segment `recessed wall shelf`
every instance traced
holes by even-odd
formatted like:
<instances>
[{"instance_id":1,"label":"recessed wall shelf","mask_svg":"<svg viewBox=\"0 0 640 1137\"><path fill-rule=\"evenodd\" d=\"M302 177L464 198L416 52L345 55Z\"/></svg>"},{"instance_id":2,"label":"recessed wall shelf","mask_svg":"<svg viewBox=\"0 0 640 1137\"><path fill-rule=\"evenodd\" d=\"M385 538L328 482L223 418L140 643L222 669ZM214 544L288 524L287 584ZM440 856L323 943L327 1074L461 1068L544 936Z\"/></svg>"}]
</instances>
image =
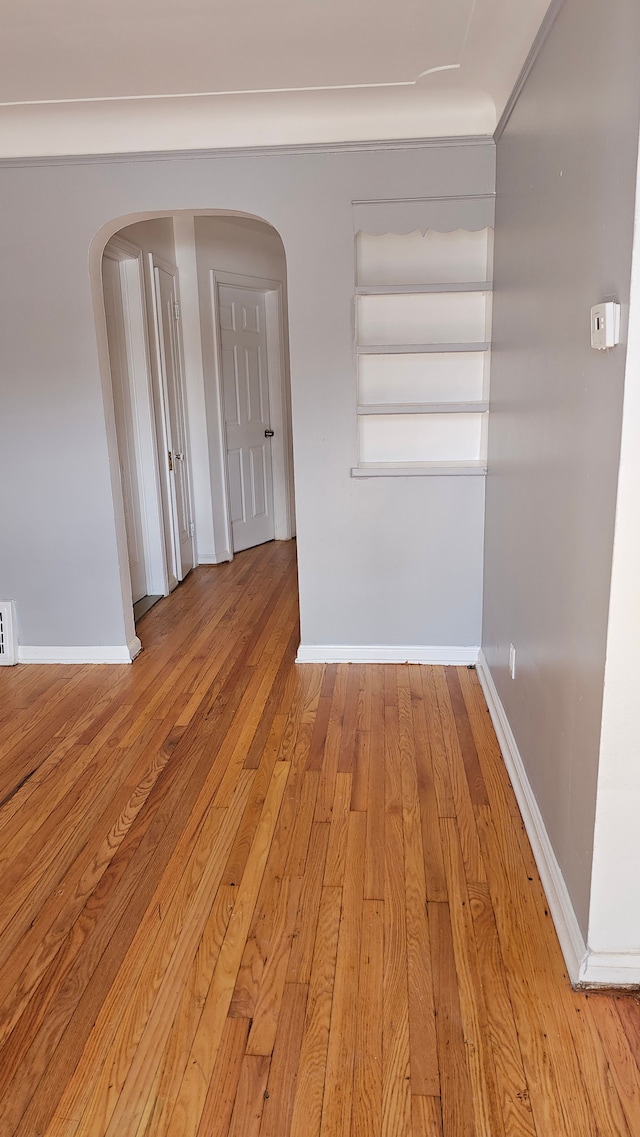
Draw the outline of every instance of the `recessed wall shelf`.
<instances>
[{"instance_id":1,"label":"recessed wall shelf","mask_svg":"<svg viewBox=\"0 0 640 1137\"><path fill-rule=\"evenodd\" d=\"M491 344L487 341L470 343L461 342L416 344L358 345L356 350L359 355L378 355L401 354L459 352L484 352L490 350Z\"/></svg>"},{"instance_id":2,"label":"recessed wall shelf","mask_svg":"<svg viewBox=\"0 0 640 1137\"><path fill-rule=\"evenodd\" d=\"M489 410L489 401L445 402L414 404L403 403L395 404L360 404L357 408L358 415L420 414L485 413Z\"/></svg>"},{"instance_id":3,"label":"recessed wall shelf","mask_svg":"<svg viewBox=\"0 0 640 1137\"><path fill-rule=\"evenodd\" d=\"M448 292L480 292L492 290L492 281L482 281L480 282L469 282L458 284L454 282L427 284L411 284L358 286L355 290L355 296L410 294L428 294Z\"/></svg>"},{"instance_id":4,"label":"recessed wall shelf","mask_svg":"<svg viewBox=\"0 0 640 1137\"><path fill-rule=\"evenodd\" d=\"M363 463L351 469L351 477L356 478L424 476L484 476L487 472L486 463L479 461L470 461L465 463L433 463L398 465L369 464Z\"/></svg>"},{"instance_id":5,"label":"recessed wall shelf","mask_svg":"<svg viewBox=\"0 0 640 1137\"><path fill-rule=\"evenodd\" d=\"M457 207L452 204L447 225L441 229L422 224L414 231L403 226L387 232L359 230L356 235L356 352L358 371L357 403L359 463L352 471L353 478L485 475L492 294L492 230L485 221L485 228L464 229L465 205L460 215L460 228L452 227Z\"/></svg>"}]
</instances>

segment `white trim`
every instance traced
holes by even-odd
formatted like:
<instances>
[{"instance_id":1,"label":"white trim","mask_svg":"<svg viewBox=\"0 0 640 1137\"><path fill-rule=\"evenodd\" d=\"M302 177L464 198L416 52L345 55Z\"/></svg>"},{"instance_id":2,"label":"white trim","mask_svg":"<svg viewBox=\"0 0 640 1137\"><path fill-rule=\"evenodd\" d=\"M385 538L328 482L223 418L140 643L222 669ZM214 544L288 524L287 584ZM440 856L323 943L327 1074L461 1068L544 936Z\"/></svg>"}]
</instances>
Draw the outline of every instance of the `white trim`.
<instances>
[{"instance_id":1,"label":"white trim","mask_svg":"<svg viewBox=\"0 0 640 1137\"><path fill-rule=\"evenodd\" d=\"M506 767L510 777L548 902L571 982L576 987L582 980L582 973L587 954L586 944L578 923L574 908L563 876L503 705L498 694L483 651L479 655L477 671Z\"/></svg>"},{"instance_id":2,"label":"white trim","mask_svg":"<svg viewBox=\"0 0 640 1137\"><path fill-rule=\"evenodd\" d=\"M219 554L198 553L197 560L197 565L216 565L228 562L233 559L232 555L229 550L224 550Z\"/></svg>"},{"instance_id":3,"label":"white trim","mask_svg":"<svg viewBox=\"0 0 640 1137\"><path fill-rule=\"evenodd\" d=\"M0 168L34 166L100 164L118 162L197 160L207 159L261 157L315 154L354 153L382 150L409 150L448 146L493 145L494 140L492 135L448 135L437 137L353 141L286 144L158 151L137 151L94 154L40 155L0 158Z\"/></svg>"},{"instance_id":4,"label":"white trim","mask_svg":"<svg viewBox=\"0 0 640 1137\"><path fill-rule=\"evenodd\" d=\"M18 662L26 664L130 664L143 648L139 639L136 635L128 644L120 646L80 646L76 647L60 646L20 646L18 650Z\"/></svg>"},{"instance_id":5,"label":"white trim","mask_svg":"<svg viewBox=\"0 0 640 1137\"><path fill-rule=\"evenodd\" d=\"M552 0L536 36L499 120L493 137L496 142L500 139L512 114L527 79L546 41L563 4L565 0Z\"/></svg>"},{"instance_id":6,"label":"white trim","mask_svg":"<svg viewBox=\"0 0 640 1137\"><path fill-rule=\"evenodd\" d=\"M126 368L132 402L135 435L134 448L139 482L145 568L147 579L147 593L151 595L165 595L169 592L166 560L156 431L145 291L143 249L115 234L106 245L102 256L120 262L122 312L124 321L126 345Z\"/></svg>"},{"instance_id":7,"label":"white trim","mask_svg":"<svg viewBox=\"0 0 640 1137\"><path fill-rule=\"evenodd\" d=\"M587 949L587 953L581 965L579 977L576 986L580 988L610 987L637 989L640 985L640 952L597 952Z\"/></svg>"},{"instance_id":8,"label":"white trim","mask_svg":"<svg viewBox=\"0 0 640 1137\"><path fill-rule=\"evenodd\" d=\"M196 563L196 553L190 448L190 437L186 391L181 319L179 314L174 325L177 349L177 369L174 393L177 421L172 425L163 335L165 317L162 309L159 271L163 271L173 279L173 295L180 314L180 289L179 272L177 266L151 250L146 256L151 277L155 356L161 426L163 437L163 456L161 464L167 504L167 513L171 538L171 552L173 556L173 569L169 573L169 590L174 587L172 576L176 584L184 578L182 563L182 549L175 478L171 478L166 456L168 451L175 451L177 443L186 453L186 459L183 463L182 475L188 514L184 522L191 528L190 549L191 553L187 574ZM184 435L181 442L173 437L172 426Z\"/></svg>"},{"instance_id":9,"label":"white trim","mask_svg":"<svg viewBox=\"0 0 640 1137\"><path fill-rule=\"evenodd\" d=\"M14 601L0 601L0 613L2 617L2 628L3 650L0 656L0 665L12 666L18 662L18 647L16 614Z\"/></svg>"},{"instance_id":10,"label":"white trim","mask_svg":"<svg viewBox=\"0 0 640 1137\"><path fill-rule=\"evenodd\" d=\"M328 645L324 644L312 645L300 644L296 659L296 663L413 663L417 664L461 666L475 664L478 658L479 648L475 646L369 645Z\"/></svg>"}]
</instances>

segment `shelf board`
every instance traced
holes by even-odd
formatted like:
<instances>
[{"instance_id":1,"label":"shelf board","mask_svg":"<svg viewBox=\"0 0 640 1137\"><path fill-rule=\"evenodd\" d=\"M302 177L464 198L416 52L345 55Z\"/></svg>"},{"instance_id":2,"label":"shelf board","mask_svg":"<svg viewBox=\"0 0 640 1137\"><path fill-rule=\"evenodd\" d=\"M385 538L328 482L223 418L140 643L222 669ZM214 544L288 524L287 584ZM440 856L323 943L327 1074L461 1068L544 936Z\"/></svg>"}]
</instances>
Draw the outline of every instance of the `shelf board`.
<instances>
[{"instance_id":1,"label":"shelf board","mask_svg":"<svg viewBox=\"0 0 640 1137\"><path fill-rule=\"evenodd\" d=\"M438 353L481 352L490 351L490 341L479 342L445 343L369 345L357 345L356 350L358 355L386 355L409 354Z\"/></svg>"},{"instance_id":2,"label":"shelf board","mask_svg":"<svg viewBox=\"0 0 640 1137\"><path fill-rule=\"evenodd\" d=\"M467 413L486 413L489 409L488 401L440 402L409 404L398 403L388 404L359 404L357 408L357 415L381 415Z\"/></svg>"},{"instance_id":3,"label":"shelf board","mask_svg":"<svg viewBox=\"0 0 640 1137\"><path fill-rule=\"evenodd\" d=\"M357 286L355 290L355 296L426 294L441 293L476 292L492 292L493 281L482 281L480 282L463 282L423 284L407 284L367 285Z\"/></svg>"},{"instance_id":4,"label":"shelf board","mask_svg":"<svg viewBox=\"0 0 640 1137\"><path fill-rule=\"evenodd\" d=\"M487 467L484 461L475 460L466 462L451 462L415 463L402 465L386 464L363 464L351 469L351 477L356 478L421 476L484 476L487 472Z\"/></svg>"}]
</instances>

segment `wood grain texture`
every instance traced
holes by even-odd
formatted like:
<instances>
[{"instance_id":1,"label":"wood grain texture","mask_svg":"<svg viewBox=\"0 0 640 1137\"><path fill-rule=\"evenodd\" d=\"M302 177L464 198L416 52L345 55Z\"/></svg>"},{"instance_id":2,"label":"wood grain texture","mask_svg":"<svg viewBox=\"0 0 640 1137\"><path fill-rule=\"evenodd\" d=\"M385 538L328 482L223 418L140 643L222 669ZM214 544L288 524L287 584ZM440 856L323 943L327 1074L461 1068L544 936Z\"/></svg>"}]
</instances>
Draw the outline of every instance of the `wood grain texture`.
<instances>
[{"instance_id":1,"label":"wood grain texture","mask_svg":"<svg viewBox=\"0 0 640 1137\"><path fill-rule=\"evenodd\" d=\"M0 670L0 1137L549 1137L635 1137L640 1133L640 1002L632 995L583 994L571 991L528 841L474 670L396 665L293 665L297 642L294 544L276 542L238 555L231 564L199 568L141 620L143 652L131 667L33 667Z\"/></svg>"}]
</instances>

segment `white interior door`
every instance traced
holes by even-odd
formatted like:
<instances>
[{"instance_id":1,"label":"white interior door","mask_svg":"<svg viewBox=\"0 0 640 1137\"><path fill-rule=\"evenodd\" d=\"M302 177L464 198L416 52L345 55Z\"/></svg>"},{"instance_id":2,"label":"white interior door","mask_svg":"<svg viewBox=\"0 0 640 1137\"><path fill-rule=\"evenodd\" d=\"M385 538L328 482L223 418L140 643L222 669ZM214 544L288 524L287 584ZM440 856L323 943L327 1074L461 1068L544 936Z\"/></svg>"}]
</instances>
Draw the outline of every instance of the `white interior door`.
<instances>
[{"instance_id":1,"label":"white interior door","mask_svg":"<svg viewBox=\"0 0 640 1137\"><path fill-rule=\"evenodd\" d=\"M230 515L233 545L233 550L237 552L274 539L273 485L265 301L264 291L218 284L218 298L223 406L225 423Z\"/></svg>"},{"instance_id":2,"label":"white interior door","mask_svg":"<svg viewBox=\"0 0 640 1137\"><path fill-rule=\"evenodd\" d=\"M163 420L165 447L166 482L168 490L175 578L182 580L193 566L194 560L189 477L187 455L187 437L185 417L177 287L177 271L154 263L154 276L158 339L159 370L162 388Z\"/></svg>"},{"instance_id":3,"label":"white interior door","mask_svg":"<svg viewBox=\"0 0 640 1137\"><path fill-rule=\"evenodd\" d=\"M121 478L132 597L134 603L148 593L141 496L141 483L136 442L135 404L128 357L121 274L122 262L106 255L103 259L103 283L118 450Z\"/></svg>"}]
</instances>

